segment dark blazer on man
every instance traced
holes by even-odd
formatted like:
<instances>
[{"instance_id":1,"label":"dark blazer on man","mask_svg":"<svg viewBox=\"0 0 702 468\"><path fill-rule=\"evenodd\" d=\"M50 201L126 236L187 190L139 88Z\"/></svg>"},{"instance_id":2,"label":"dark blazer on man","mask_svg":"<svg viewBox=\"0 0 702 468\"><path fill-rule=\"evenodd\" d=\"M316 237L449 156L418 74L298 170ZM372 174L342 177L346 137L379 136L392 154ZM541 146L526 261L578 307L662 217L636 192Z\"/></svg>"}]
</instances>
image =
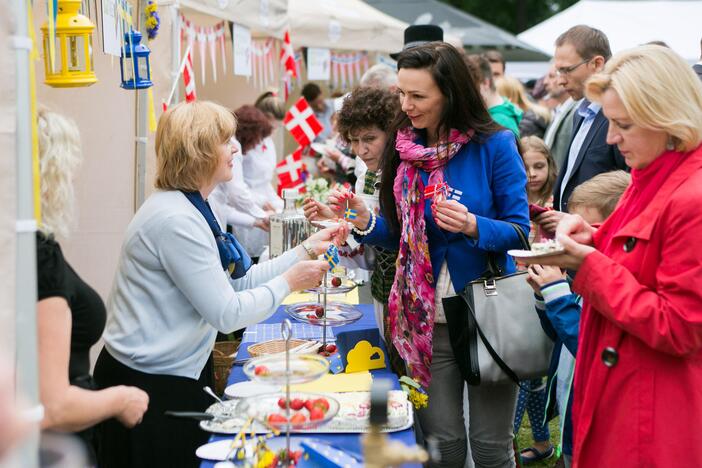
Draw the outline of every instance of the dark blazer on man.
<instances>
[{"instance_id":1,"label":"dark blazer on man","mask_svg":"<svg viewBox=\"0 0 702 468\"><path fill-rule=\"evenodd\" d=\"M702 80L702 63L698 63L698 64L693 65L693 69L701 80Z\"/></svg>"},{"instance_id":2,"label":"dark blazer on man","mask_svg":"<svg viewBox=\"0 0 702 468\"><path fill-rule=\"evenodd\" d=\"M609 122L600 110L595 117L591 127L583 142L568 180L563 181L567 168L567 162L564 162L560 169L554 190L554 200L553 207L567 213L567 203L575 187L601 173L621 169L628 170L624 160L616 145L607 145L606 140ZM573 118L573 137L571 143L578 131L584 119L577 111ZM561 187L565 183L565 190L561 201Z\"/></svg>"}]
</instances>

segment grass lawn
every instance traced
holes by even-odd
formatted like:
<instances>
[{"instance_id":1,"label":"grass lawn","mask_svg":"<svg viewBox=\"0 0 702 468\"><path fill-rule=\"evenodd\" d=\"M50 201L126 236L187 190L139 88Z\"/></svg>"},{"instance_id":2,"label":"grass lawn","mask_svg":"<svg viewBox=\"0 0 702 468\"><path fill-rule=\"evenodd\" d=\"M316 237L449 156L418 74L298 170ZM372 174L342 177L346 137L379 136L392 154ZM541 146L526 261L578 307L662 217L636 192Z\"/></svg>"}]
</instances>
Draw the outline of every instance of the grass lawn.
<instances>
[{"instance_id":1,"label":"grass lawn","mask_svg":"<svg viewBox=\"0 0 702 468\"><path fill-rule=\"evenodd\" d=\"M530 424L527 415L525 414L520 430L517 436L518 444L520 450L531 446L533 442ZM549 428L551 436L551 441L554 446L556 446L560 440L559 421L558 416L549 423ZM525 468L536 468L545 467L552 468L555 464L557 459L556 459L555 455L548 459L526 465Z\"/></svg>"}]
</instances>

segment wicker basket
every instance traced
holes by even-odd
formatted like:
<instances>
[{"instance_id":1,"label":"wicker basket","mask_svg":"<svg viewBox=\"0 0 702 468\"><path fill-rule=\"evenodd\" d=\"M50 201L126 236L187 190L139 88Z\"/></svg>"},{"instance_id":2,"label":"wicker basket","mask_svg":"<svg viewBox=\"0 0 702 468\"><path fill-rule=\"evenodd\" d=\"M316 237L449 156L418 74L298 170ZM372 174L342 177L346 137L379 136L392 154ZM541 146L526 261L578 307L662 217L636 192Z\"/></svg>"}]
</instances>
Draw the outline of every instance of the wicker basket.
<instances>
[{"instance_id":1,"label":"wicker basket","mask_svg":"<svg viewBox=\"0 0 702 468\"><path fill-rule=\"evenodd\" d=\"M251 345L248 347L248 351L252 358L270 354L280 353L285 351L285 340L280 339L276 339ZM307 340L291 339L290 342L290 349L308 342ZM316 349L312 348L309 352L311 354L316 352Z\"/></svg>"},{"instance_id":2,"label":"wicker basket","mask_svg":"<svg viewBox=\"0 0 702 468\"><path fill-rule=\"evenodd\" d=\"M213 351L213 362L214 384L214 389L218 396L222 396L226 387L228 378L235 358L235 354L237 351L241 342L239 339L234 341L226 341L216 342Z\"/></svg>"}]
</instances>

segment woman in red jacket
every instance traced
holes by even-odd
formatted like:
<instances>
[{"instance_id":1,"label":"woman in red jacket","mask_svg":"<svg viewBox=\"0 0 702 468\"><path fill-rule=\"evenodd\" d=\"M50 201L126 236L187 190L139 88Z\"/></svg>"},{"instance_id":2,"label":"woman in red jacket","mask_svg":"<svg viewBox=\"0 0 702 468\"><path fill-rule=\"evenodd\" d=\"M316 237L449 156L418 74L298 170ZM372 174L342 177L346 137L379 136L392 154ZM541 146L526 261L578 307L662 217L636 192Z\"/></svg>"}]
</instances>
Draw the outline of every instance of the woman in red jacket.
<instances>
[{"instance_id":1,"label":"woman in red jacket","mask_svg":"<svg viewBox=\"0 0 702 468\"><path fill-rule=\"evenodd\" d=\"M603 73L593 76L586 86L588 98L599 101L609 121L608 144L617 144L632 172L632 182L615 211L598 230L576 216L566 216L557 227L557 240L565 247L565 254L541 262L577 270L573 289L584 297L580 343L576 361L573 414L574 432L574 466L583 468L615 466L619 468L702 466L702 265L702 84L682 58L662 46L643 46L620 53L609 61Z\"/></svg>"}]
</instances>

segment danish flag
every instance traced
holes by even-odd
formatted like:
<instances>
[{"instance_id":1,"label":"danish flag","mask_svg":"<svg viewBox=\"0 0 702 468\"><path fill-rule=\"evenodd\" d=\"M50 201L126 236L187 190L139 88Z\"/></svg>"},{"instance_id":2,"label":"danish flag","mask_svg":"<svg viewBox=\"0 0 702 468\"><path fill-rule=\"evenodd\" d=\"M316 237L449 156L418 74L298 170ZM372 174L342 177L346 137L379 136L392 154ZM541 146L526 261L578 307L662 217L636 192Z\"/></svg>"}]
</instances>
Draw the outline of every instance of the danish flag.
<instances>
[{"instance_id":1,"label":"danish flag","mask_svg":"<svg viewBox=\"0 0 702 468\"><path fill-rule=\"evenodd\" d=\"M297 77L294 52L290 39L289 31L286 31L284 35L283 45L282 46L280 56L280 61L285 73L292 77Z\"/></svg>"},{"instance_id":2,"label":"danish flag","mask_svg":"<svg viewBox=\"0 0 702 468\"><path fill-rule=\"evenodd\" d=\"M297 188L300 193L304 191L303 171L305 171L305 165L302 161L302 156L303 148L299 147L296 151L286 157L276 165L276 171L278 179L278 193L281 194L283 189L293 188Z\"/></svg>"},{"instance_id":3,"label":"danish flag","mask_svg":"<svg viewBox=\"0 0 702 468\"><path fill-rule=\"evenodd\" d=\"M323 129L322 125L316 117L308 103L302 96L289 110L285 116L284 121L285 126L290 132L297 142L303 147L311 144L315 137L321 133Z\"/></svg>"},{"instance_id":4,"label":"danish flag","mask_svg":"<svg viewBox=\"0 0 702 468\"><path fill-rule=\"evenodd\" d=\"M192 102L196 100L196 95L194 75L192 61L191 51L189 50L185 61L185 65L183 69L183 76L185 88L185 96L186 102Z\"/></svg>"}]
</instances>

